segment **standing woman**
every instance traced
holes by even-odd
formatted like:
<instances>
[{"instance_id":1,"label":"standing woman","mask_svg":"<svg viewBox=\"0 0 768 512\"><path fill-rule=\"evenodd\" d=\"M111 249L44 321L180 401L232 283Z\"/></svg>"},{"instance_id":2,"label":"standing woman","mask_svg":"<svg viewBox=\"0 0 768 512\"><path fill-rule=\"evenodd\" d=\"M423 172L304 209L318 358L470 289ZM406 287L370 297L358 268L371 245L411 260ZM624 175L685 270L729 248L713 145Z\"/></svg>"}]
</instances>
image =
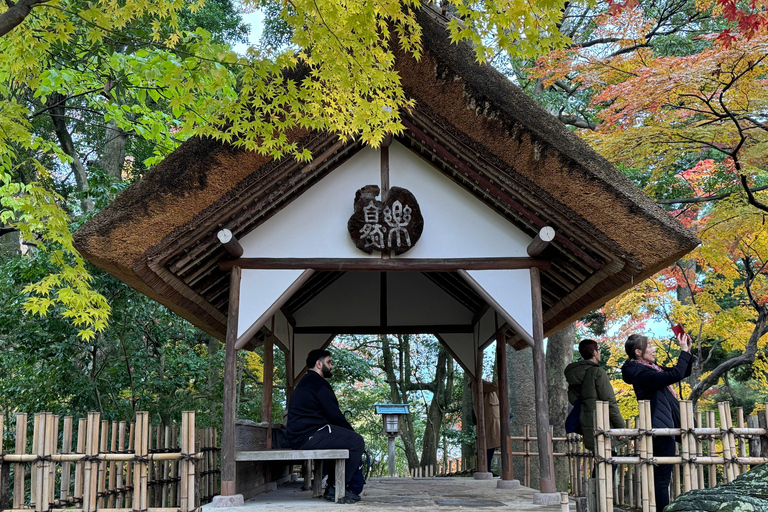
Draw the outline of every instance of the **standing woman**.
<instances>
[{"instance_id":1,"label":"standing woman","mask_svg":"<svg viewBox=\"0 0 768 512\"><path fill-rule=\"evenodd\" d=\"M650 400L652 428L680 428L680 409L678 399L672 385L689 376L692 370L691 339L687 333L683 333L677 336L681 352L675 367L659 367L655 361L655 349L646 336L635 334L630 335L625 345L625 349L629 359L622 368L622 375L625 382L632 385L638 400ZM673 465L659 465L654 472L654 484L657 510L661 511L669 504L669 487ZM655 456L676 456L676 442L674 436L653 436L653 452Z\"/></svg>"}]
</instances>

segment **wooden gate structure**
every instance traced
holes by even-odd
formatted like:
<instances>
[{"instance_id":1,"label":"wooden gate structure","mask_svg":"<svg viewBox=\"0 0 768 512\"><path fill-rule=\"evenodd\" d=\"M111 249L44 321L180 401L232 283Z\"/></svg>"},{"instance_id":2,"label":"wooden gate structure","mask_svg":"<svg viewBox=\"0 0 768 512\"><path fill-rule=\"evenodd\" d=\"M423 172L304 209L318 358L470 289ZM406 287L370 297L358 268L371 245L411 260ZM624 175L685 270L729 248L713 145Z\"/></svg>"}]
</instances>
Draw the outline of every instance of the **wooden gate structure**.
<instances>
[{"instance_id":1,"label":"wooden gate structure","mask_svg":"<svg viewBox=\"0 0 768 512\"><path fill-rule=\"evenodd\" d=\"M543 338L694 249L698 240L597 153L492 67L477 64L470 45L451 43L446 30L447 17L433 4L423 4L418 16L422 29L423 56L418 60L396 48L394 68L415 108L395 113L404 128L378 148L366 147L356 139L343 140L333 133L296 129L286 134L290 142L314 155L310 163L279 159L203 137L188 140L75 232L76 247L89 260L226 343L222 461L222 496L237 495L238 486L234 444L236 351L265 344L265 417L269 417L274 345L285 353L288 394L305 369L304 360L309 350L327 346L337 334L433 333L476 383L478 467L485 468L481 365L483 349L497 338L503 437L509 435L508 392L506 377L506 350L532 347L541 495L555 494L551 452L546 441L549 423ZM507 450L502 455L503 482L513 479Z\"/></svg>"}]
</instances>

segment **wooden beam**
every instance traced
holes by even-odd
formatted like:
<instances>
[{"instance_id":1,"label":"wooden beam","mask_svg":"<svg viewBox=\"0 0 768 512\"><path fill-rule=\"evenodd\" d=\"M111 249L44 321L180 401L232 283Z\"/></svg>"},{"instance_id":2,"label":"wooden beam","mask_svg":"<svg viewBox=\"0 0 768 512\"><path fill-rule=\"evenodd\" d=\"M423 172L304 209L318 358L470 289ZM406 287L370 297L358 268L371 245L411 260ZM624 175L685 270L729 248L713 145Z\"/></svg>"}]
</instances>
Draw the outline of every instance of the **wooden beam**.
<instances>
[{"instance_id":1,"label":"wooden beam","mask_svg":"<svg viewBox=\"0 0 768 512\"><path fill-rule=\"evenodd\" d=\"M514 476L508 440L510 435L509 410L509 396L507 370L507 341L504 333L507 329L506 325L497 330L497 341L496 345L498 385L498 391L500 407L501 467L501 480L513 480Z\"/></svg>"},{"instance_id":2,"label":"wooden beam","mask_svg":"<svg viewBox=\"0 0 768 512\"><path fill-rule=\"evenodd\" d=\"M377 326L356 326L352 325L346 326L342 325L326 326L307 326L303 327L299 326L294 329L295 334L394 334L428 334L451 333L473 333L473 326L470 324L453 324L451 325L431 325Z\"/></svg>"},{"instance_id":3,"label":"wooden beam","mask_svg":"<svg viewBox=\"0 0 768 512\"><path fill-rule=\"evenodd\" d=\"M550 226L546 226L541 228L539 232L527 247L527 252L530 257L538 257L555 238L556 234L555 229Z\"/></svg>"},{"instance_id":4,"label":"wooden beam","mask_svg":"<svg viewBox=\"0 0 768 512\"><path fill-rule=\"evenodd\" d=\"M534 386L538 452L539 452L540 493L556 493L555 478L551 471L553 464L553 457L548 443L549 433L549 418L546 363L543 345L543 314L541 298L541 282L539 269L530 269L531 285L533 332L534 345L532 350L533 354Z\"/></svg>"},{"instance_id":5,"label":"wooden beam","mask_svg":"<svg viewBox=\"0 0 768 512\"><path fill-rule=\"evenodd\" d=\"M274 326L275 320L273 315L272 319L271 332L264 343L263 375L262 398L262 422L267 422L266 449L271 451L272 447L272 406L273 390L274 368Z\"/></svg>"},{"instance_id":6,"label":"wooden beam","mask_svg":"<svg viewBox=\"0 0 768 512\"><path fill-rule=\"evenodd\" d=\"M239 258L243 255L244 251L242 247L237 239L230 230L225 228L221 230L216 234L218 239L233 258Z\"/></svg>"},{"instance_id":7,"label":"wooden beam","mask_svg":"<svg viewBox=\"0 0 768 512\"><path fill-rule=\"evenodd\" d=\"M547 269L552 265L549 261L526 257L430 259L410 258L401 257L388 259L374 258L244 258L220 262L219 267L223 270L228 270L236 266L246 269L311 269L317 271L393 271L416 272L454 272L460 270L504 270L537 268L542 269Z\"/></svg>"},{"instance_id":8,"label":"wooden beam","mask_svg":"<svg viewBox=\"0 0 768 512\"><path fill-rule=\"evenodd\" d=\"M225 351L223 398L223 422L221 448L221 494L225 496L231 496L236 494L235 431L236 407L236 383L237 377L235 344L237 337L239 308L241 275L241 268L236 266L231 269L230 284L230 292Z\"/></svg>"},{"instance_id":9,"label":"wooden beam","mask_svg":"<svg viewBox=\"0 0 768 512\"><path fill-rule=\"evenodd\" d=\"M487 179L462 162L446 148L436 141L432 139L406 119L400 119L403 126L429 146L440 156L459 169L482 187L489 193L519 213L537 227L542 227L546 225L544 220L528 210ZM556 234L557 241L588 265L595 269L599 269L601 265L568 239L560 234Z\"/></svg>"}]
</instances>

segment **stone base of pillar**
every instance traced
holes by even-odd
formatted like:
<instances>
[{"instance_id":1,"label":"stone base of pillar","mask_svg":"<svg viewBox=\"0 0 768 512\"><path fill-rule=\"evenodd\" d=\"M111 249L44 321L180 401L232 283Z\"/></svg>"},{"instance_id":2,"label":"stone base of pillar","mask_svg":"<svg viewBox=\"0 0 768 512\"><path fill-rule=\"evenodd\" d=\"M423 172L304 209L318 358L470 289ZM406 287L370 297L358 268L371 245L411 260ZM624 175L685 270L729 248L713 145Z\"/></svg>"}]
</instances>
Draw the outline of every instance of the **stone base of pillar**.
<instances>
[{"instance_id":1,"label":"stone base of pillar","mask_svg":"<svg viewBox=\"0 0 768 512\"><path fill-rule=\"evenodd\" d=\"M510 480L503 480L501 479L497 481L497 488L502 489L507 489L514 490L522 488L520 481L516 479Z\"/></svg>"},{"instance_id":2,"label":"stone base of pillar","mask_svg":"<svg viewBox=\"0 0 768 512\"><path fill-rule=\"evenodd\" d=\"M489 472L474 472L473 476L475 480L489 480L493 479L493 473Z\"/></svg>"},{"instance_id":3,"label":"stone base of pillar","mask_svg":"<svg viewBox=\"0 0 768 512\"><path fill-rule=\"evenodd\" d=\"M244 498L242 494L236 494L234 495L222 495L214 496L212 501L210 505L213 508L226 508L231 507L244 506Z\"/></svg>"},{"instance_id":4,"label":"stone base of pillar","mask_svg":"<svg viewBox=\"0 0 768 512\"><path fill-rule=\"evenodd\" d=\"M560 493L556 492L554 493L535 493L533 496L533 504L538 505L543 505L547 506L558 505L561 503L561 497Z\"/></svg>"}]
</instances>

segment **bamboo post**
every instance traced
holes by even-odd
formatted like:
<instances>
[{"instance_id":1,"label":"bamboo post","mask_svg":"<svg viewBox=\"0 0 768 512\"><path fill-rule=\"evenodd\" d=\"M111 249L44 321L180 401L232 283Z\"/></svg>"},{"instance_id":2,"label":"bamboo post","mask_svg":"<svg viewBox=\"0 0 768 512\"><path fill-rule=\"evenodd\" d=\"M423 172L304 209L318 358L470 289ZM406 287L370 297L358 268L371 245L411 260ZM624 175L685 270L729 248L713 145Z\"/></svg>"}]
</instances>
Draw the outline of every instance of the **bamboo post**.
<instances>
[{"instance_id":1,"label":"bamboo post","mask_svg":"<svg viewBox=\"0 0 768 512\"><path fill-rule=\"evenodd\" d=\"M19 509L23 507L25 494L24 490L25 486L25 463L17 463L15 467L14 480L14 490L13 509ZM24 454L26 450L27 430L28 417L26 413L20 413L16 415L16 441L14 453L18 455Z\"/></svg>"},{"instance_id":2,"label":"bamboo post","mask_svg":"<svg viewBox=\"0 0 768 512\"><path fill-rule=\"evenodd\" d=\"M133 470L133 511L146 511L148 507L147 485L148 483L148 470L145 458L148 454L149 440L149 435L148 412L136 412L134 447L136 460Z\"/></svg>"},{"instance_id":3,"label":"bamboo post","mask_svg":"<svg viewBox=\"0 0 768 512\"><path fill-rule=\"evenodd\" d=\"M704 465L698 463L696 464L697 474L697 489L704 489ZM703 456L703 447L704 441L697 437L695 438L696 448L696 452L697 458ZM699 426L703 426L703 419L701 411L697 411L696 414L697 419L697 423Z\"/></svg>"},{"instance_id":4,"label":"bamboo post","mask_svg":"<svg viewBox=\"0 0 768 512\"><path fill-rule=\"evenodd\" d=\"M125 505L125 484L124 477L125 465L122 461L117 464L116 469L115 489L117 494L116 503L117 508L123 508ZM117 453L125 453L126 429L126 421L120 421L118 425L118 433L117 444L118 446Z\"/></svg>"},{"instance_id":5,"label":"bamboo post","mask_svg":"<svg viewBox=\"0 0 768 512\"><path fill-rule=\"evenodd\" d=\"M194 428L195 420L195 413L192 411L184 411L182 414L182 426L180 436L181 451L182 457L180 465L180 508L181 512L189 512L195 509L195 466L193 456L194 456L195 436Z\"/></svg>"},{"instance_id":6,"label":"bamboo post","mask_svg":"<svg viewBox=\"0 0 768 512\"><path fill-rule=\"evenodd\" d=\"M654 466L651 464L647 464L648 487L649 489L649 508L650 512L656 512L656 502L654 480ZM645 420L646 430L652 429L652 416L651 412L650 401L644 401ZM650 462L654 457L652 440L649 438L646 446L647 456Z\"/></svg>"},{"instance_id":7,"label":"bamboo post","mask_svg":"<svg viewBox=\"0 0 768 512\"><path fill-rule=\"evenodd\" d=\"M732 430L733 424L729 402L725 402L724 405L726 413L727 427L728 435L728 439L730 444L731 454L734 459L736 458L738 453L736 447L735 436ZM740 475L740 466L734 461L732 464L733 474L734 472L734 478Z\"/></svg>"},{"instance_id":8,"label":"bamboo post","mask_svg":"<svg viewBox=\"0 0 768 512\"><path fill-rule=\"evenodd\" d=\"M613 512L614 504L614 491L613 472L611 463L605 462L606 496L607 512ZM608 402L601 402L600 411L603 417L602 422L604 430L606 431L610 430L609 407ZM604 434L603 439L603 444L604 458L608 460L612 459L612 444L610 434Z\"/></svg>"},{"instance_id":9,"label":"bamboo post","mask_svg":"<svg viewBox=\"0 0 768 512\"><path fill-rule=\"evenodd\" d=\"M628 502L631 507L637 507L635 490L635 475L637 472L637 466L633 464L628 467ZM636 438L633 437L628 441L626 450L628 455L634 455L636 451ZM628 426L633 424L633 428L637 429L637 422L631 420L627 422Z\"/></svg>"},{"instance_id":10,"label":"bamboo post","mask_svg":"<svg viewBox=\"0 0 768 512\"><path fill-rule=\"evenodd\" d=\"M135 489L134 486L134 461L126 461L126 473L125 482L128 487L125 498L125 508L133 508L134 496ZM128 434L128 451L135 454L135 446L136 423L132 421L129 425Z\"/></svg>"},{"instance_id":11,"label":"bamboo post","mask_svg":"<svg viewBox=\"0 0 768 512\"><path fill-rule=\"evenodd\" d=\"M691 402L684 400L680 402L680 409L682 436L682 452L683 488L683 492L689 492L692 487L690 460L690 445L689 438L692 434L689 433L689 429L692 428L691 422L688 413L688 406Z\"/></svg>"},{"instance_id":12,"label":"bamboo post","mask_svg":"<svg viewBox=\"0 0 768 512\"><path fill-rule=\"evenodd\" d=\"M76 502L82 502L84 487L84 476L85 464L84 460L79 462L75 463L75 475L73 496ZM85 454L86 448L87 418L80 418L78 421L78 428L76 452L79 454Z\"/></svg>"},{"instance_id":13,"label":"bamboo post","mask_svg":"<svg viewBox=\"0 0 768 512\"><path fill-rule=\"evenodd\" d=\"M733 456L730 446L730 441L727 430L728 426L727 416L729 416L726 412L726 404L723 402L718 402L718 411L720 415L721 440L723 447L723 455L725 459L723 473L725 481L729 483L735 478L731 460Z\"/></svg>"},{"instance_id":14,"label":"bamboo post","mask_svg":"<svg viewBox=\"0 0 768 512\"><path fill-rule=\"evenodd\" d=\"M41 415L44 413L36 413L33 418L33 436L31 450L33 454L37 455L38 461L33 463L30 468L30 506L34 508L36 511L39 510L39 499L40 497L38 491L39 487L38 483L41 477L39 456L41 456L40 451L40 431Z\"/></svg>"},{"instance_id":15,"label":"bamboo post","mask_svg":"<svg viewBox=\"0 0 768 512\"><path fill-rule=\"evenodd\" d=\"M32 487L29 494L34 497L35 511L41 511L45 512L49 509L48 502L48 487L50 482L48 470L48 463L50 462L45 460L48 449L48 435L46 431L50 425L48 419L49 413L40 413L35 414L33 435L33 449L36 454L38 459L34 464L34 472L35 477L32 481Z\"/></svg>"},{"instance_id":16,"label":"bamboo post","mask_svg":"<svg viewBox=\"0 0 768 512\"><path fill-rule=\"evenodd\" d=\"M649 484L651 480L649 473L651 469L650 462L648 458L648 446L650 442L649 434L645 434L639 437L641 467L640 465L640 473L641 491L638 496L641 502L643 512L650 512L650 495L653 487ZM638 401L639 412L638 423L640 431L647 431L645 400Z\"/></svg>"},{"instance_id":17,"label":"bamboo post","mask_svg":"<svg viewBox=\"0 0 768 512\"><path fill-rule=\"evenodd\" d=\"M717 474L715 465L710 465L708 473L709 480L708 485L709 489L717 485ZM714 438L711 435L707 440L707 453L710 457L714 456L716 451ZM707 428L716 428L715 411L711 411L707 411Z\"/></svg>"},{"instance_id":18,"label":"bamboo post","mask_svg":"<svg viewBox=\"0 0 768 512\"><path fill-rule=\"evenodd\" d=\"M689 400L685 401L686 415L687 415L691 432L688 437L688 450L691 461L689 464L691 475L691 489L699 489L699 468L702 466L697 462L698 456L698 447L699 445L698 438L693 429L695 429L696 425L702 425L696 422L694 412L693 403Z\"/></svg>"},{"instance_id":19,"label":"bamboo post","mask_svg":"<svg viewBox=\"0 0 768 512\"><path fill-rule=\"evenodd\" d=\"M110 461L108 465L108 472L107 489L108 493L107 506L109 508L115 508L116 490L116 481L117 461ZM109 447L109 453L117 453L117 445L118 423L114 420L111 424Z\"/></svg>"},{"instance_id":20,"label":"bamboo post","mask_svg":"<svg viewBox=\"0 0 768 512\"><path fill-rule=\"evenodd\" d=\"M739 436L738 451L740 457L747 457L746 445L747 437L742 435L743 436ZM745 426L744 411L742 407L738 407L737 410L737 424L738 428L744 428ZM748 471L747 464L739 464L740 473L742 474Z\"/></svg>"},{"instance_id":21,"label":"bamboo post","mask_svg":"<svg viewBox=\"0 0 768 512\"><path fill-rule=\"evenodd\" d=\"M48 450L47 455L54 455L58 453L59 425L59 415L51 415L50 423L51 421L52 430L49 435ZM57 474L56 465L52 462L48 460L48 474L49 482L47 503L52 505L56 499L55 495L56 491L56 478Z\"/></svg>"},{"instance_id":22,"label":"bamboo post","mask_svg":"<svg viewBox=\"0 0 768 512\"><path fill-rule=\"evenodd\" d=\"M105 507L105 501L104 497L106 489L106 481L107 483L106 475L108 464L99 464L98 481L98 487L97 494L98 492L97 508L101 509ZM99 448L98 453L106 453L108 449L109 420L101 420L101 426Z\"/></svg>"},{"instance_id":23,"label":"bamboo post","mask_svg":"<svg viewBox=\"0 0 768 512\"><path fill-rule=\"evenodd\" d=\"M83 485L83 512L91 512L96 510L97 504L97 495L98 477L99 461L93 459L85 462ZM99 413L92 412L88 414L85 438L85 455L92 458L98 456L98 449Z\"/></svg>"},{"instance_id":24,"label":"bamboo post","mask_svg":"<svg viewBox=\"0 0 768 512\"><path fill-rule=\"evenodd\" d=\"M177 506L178 500L178 475L179 473L178 460L173 460L170 465L170 479L174 482L170 490L170 506ZM209 435L209 450L205 452L206 458L206 471L211 471L215 469L213 465L215 461L215 453L213 449L216 445L216 438L215 429L208 427ZM213 473L206 475L208 479L207 496L206 500L211 500L216 493L215 484ZM178 430L177 426L173 425L171 429L171 447L179 447Z\"/></svg>"},{"instance_id":25,"label":"bamboo post","mask_svg":"<svg viewBox=\"0 0 768 512\"><path fill-rule=\"evenodd\" d=\"M162 474L163 484L161 494L161 500L160 507L168 507L170 469L170 462L165 460L162 464ZM163 446L165 451L168 452L171 447L171 437L170 426L166 425L163 429Z\"/></svg>"},{"instance_id":26,"label":"bamboo post","mask_svg":"<svg viewBox=\"0 0 768 512\"><path fill-rule=\"evenodd\" d=\"M597 466L598 488L598 508L599 512L608 512L606 472L605 453L605 445L604 423L602 411L602 402L598 401L596 404L595 423L595 451Z\"/></svg>"},{"instance_id":27,"label":"bamboo post","mask_svg":"<svg viewBox=\"0 0 768 512\"><path fill-rule=\"evenodd\" d=\"M67 461L63 461L61 468L60 497L61 502L66 502L69 500L71 479L71 462ZM73 423L73 416L65 416L63 422L62 443L61 454L70 454L72 445Z\"/></svg>"}]
</instances>

